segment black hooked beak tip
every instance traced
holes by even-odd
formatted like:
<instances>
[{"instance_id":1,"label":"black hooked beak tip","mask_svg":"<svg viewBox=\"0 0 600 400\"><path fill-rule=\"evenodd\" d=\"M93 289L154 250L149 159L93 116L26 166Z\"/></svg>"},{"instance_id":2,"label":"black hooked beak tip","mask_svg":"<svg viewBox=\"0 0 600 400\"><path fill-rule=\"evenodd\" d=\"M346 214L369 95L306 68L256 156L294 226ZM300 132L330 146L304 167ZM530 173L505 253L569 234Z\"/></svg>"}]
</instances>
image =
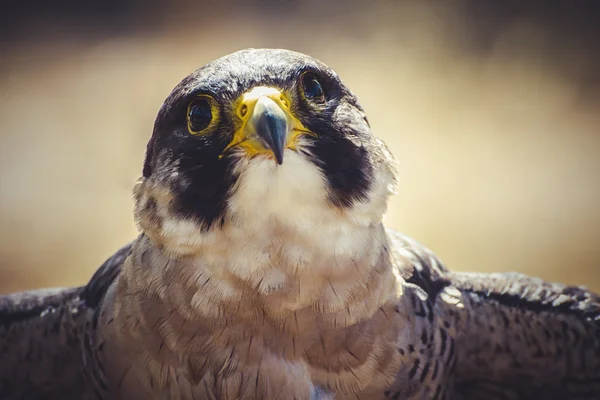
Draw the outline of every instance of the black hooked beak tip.
<instances>
[{"instance_id":1,"label":"black hooked beak tip","mask_svg":"<svg viewBox=\"0 0 600 400\"><path fill-rule=\"evenodd\" d=\"M260 98L255 105L250 121L254 128L257 135L264 145L272 151L278 165L282 165L288 131L288 121L285 113L279 105L269 98L265 96Z\"/></svg>"}]
</instances>

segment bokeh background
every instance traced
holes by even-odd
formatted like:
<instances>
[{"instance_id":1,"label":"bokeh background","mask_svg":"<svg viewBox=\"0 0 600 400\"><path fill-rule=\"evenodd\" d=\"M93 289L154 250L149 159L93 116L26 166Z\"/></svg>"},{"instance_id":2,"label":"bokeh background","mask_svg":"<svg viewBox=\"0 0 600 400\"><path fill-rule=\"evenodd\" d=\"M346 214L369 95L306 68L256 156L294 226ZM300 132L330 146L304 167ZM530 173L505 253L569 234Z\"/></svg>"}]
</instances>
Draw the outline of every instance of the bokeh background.
<instances>
[{"instance_id":1,"label":"bokeh background","mask_svg":"<svg viewBox=\"0 0 600 400\"><path fill-rule=\"evenodd\" d=\"M365 0L161 1L2 0L0 14L0 293L39 287L84 284L101 262L137 234L132 217L131 187L139 175L156 112L173 86L192 70L217 57L245 47L283 47L311 54L333 67L362 101L375 132L386 141L401 163L401 190L391 203L387 223L428 245L453 269L476 271L517 271L600 290L600 1L522 1L518 0L390 1Z\"/></svg>"}]
</instances>

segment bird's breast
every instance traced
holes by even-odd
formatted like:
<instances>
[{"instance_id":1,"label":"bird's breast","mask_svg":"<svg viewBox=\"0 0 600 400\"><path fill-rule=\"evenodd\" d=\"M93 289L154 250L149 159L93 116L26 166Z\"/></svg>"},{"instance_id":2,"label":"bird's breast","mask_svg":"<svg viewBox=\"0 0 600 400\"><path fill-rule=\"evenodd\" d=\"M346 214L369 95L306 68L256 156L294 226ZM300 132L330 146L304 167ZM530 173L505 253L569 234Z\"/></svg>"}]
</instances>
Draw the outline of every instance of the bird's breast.
<instances>
[{"instance_id":1,"label":"bird's breast","mask_svg":"<svg viewBox=\"0 0 600 400\"><path fill-rule=\"evenodd\" d=\"M356 264L338 265L332 260L315 261L309 266L320 272L312 275L309 268L303 272L274 268L272 263L267 263L250 274L239 265L235 270L220 262L217 253L201 259L192 258L172 259L153 245L149 239L142 237L134 249L115 285L109 328L117 338L110 342L119 344L113 351L130 361L136 381L142 380L149 393L157 392L157 385L168 391L173 385L189 388L191 394L201 396L193 390L207 383L221 387L238 384L251 378L262 382L265 395L271 396L267 373L280 379L281 385L295 387L295 382L306 382L297 388L300 394L317 384L354 391L370 385L383 364L392 369L397 360L389 357L399 325L394 320L393 306L398 296L398 282L391 269L385 252L373 250L356 259ZM277 259L280 255L275 254L265 260ZM227 259L236 259L231 251Z\"/></svg>"}]
</instances>

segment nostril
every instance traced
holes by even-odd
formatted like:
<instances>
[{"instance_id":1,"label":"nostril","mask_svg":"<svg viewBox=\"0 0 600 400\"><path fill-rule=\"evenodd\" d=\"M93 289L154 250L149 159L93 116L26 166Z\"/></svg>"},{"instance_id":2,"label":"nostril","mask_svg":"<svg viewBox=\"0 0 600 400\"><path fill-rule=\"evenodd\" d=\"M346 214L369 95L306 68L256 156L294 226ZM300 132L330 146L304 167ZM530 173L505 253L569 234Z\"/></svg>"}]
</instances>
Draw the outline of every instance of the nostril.
<instances>
[{"instance_id":1,"label":"nostril","mask_svg":"<svg viewBox=\"0 0 600 400\"><path fill-rule=\"evenodd\" d=\"M243 117L247 114L248 110L248 106L245 104L244 103L241 107L240 111L240 115Z\"/></svg>"}]
</instances>

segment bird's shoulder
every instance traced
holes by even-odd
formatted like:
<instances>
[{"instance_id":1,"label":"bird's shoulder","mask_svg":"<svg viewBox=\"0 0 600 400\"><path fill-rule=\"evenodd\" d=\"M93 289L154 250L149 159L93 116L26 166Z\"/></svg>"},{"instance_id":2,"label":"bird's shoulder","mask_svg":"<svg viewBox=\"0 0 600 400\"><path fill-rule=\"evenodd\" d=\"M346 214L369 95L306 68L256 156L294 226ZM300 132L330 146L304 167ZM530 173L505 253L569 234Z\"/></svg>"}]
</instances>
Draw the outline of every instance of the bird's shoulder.
<instances>
[{"instance_id":1,"label":"bird's shoulder","mask_svg":"<svg viewBox=\"0 0 600 400\"><path fill-rule=\"evenodd\" d=\"M122 266L132 250L133 245L135 241L132 241L119 249L99 267L90 280L87 285L83 287L80 296L87 307L92 308L96 308L101 302L110 286L115 280L121 271Z\"/></svg>"},{"instance_id":2,"label":"bird's shoulder","mask_svg":"<svg viewBox=\"0 0 600 400\"><path fill-rule=\"evenodd\" d=\"M436 254L424 245L406 235L391 229L387 227L386 231L390 242L390 250L393 266L406 283L415 285L427 293L429 299L434 300L441 291L450 284L447 276L449 272L446 267Z\"/></svg>"}]
</instances>

